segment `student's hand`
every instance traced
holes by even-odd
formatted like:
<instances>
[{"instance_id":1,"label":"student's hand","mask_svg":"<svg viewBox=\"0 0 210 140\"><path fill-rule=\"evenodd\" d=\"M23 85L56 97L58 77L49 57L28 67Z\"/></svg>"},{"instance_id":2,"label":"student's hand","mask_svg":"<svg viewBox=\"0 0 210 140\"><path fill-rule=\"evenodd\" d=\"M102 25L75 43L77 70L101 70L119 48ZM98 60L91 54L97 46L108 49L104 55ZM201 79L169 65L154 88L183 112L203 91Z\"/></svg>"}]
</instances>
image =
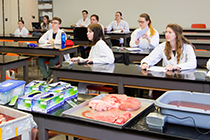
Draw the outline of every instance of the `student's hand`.
<instances>
[{"instance_id":1,"label":"student's hand","mask_svg":"<svg viewBox=\"0 0 210 140\"><path fill-rule=\"evenodd\" d=\"M151 38L147 35L149 34L145 34L141 37L144 39L147 39L149 43L151 42Z\"/></svg>"},{"instance_id":2,"label":"student's hand","mask_svg":"<svg viewBox=\"0 0 210 140\"><path fill-rule=\"evenodd\" d=\"M168 65L164 68L168 71L174 71L182 69L181 68L177 66Z\"/></svg>"},{"instance_id":3,"label":"student's hand","mask_svg":"<svg viewBox=\"0 0 210 140\"><path fill-rule=\"evenodd\" d=\"M143 70L147 70L149 67L147 63L144 63L140 65L140 68Z\"/></svg>"},{"instance_id":4,"label":"student's hand","mask_svg":"<svg viewBox=\"0 0 210 140\"><path fill-rule=\"evenodd\" d=\"M104 31L106 32L107 31L107 27L104 27Z\"/></svg>"},{"instance_id":5,"label":"student's hand","mask_svg":"<svg viewBox=\"0 0 210 140\"><path fill-rule=\"evenodd\" d=\"M122 28L118 29L122 32L123 32L123 29Z\"/></svg>"},{"instance_id":6,"label":"student's hand","mask_svg":"<svg viewBox=\"0 0 210 140\"><path fill-rule=\"evenodd\" d=\"M80 59L80 57L72 57L74 58L70 59L70 61L74 61L73 62L81 60Z\"/></svg>"},{"instance_id":7,"label":"student's hand","mask_svg":"<svg viewBox=\"0 0 210 140\"><path fill-rule=\"evenodd\" d=\"M84 25L80 25L80 27L86 27Z\"/></svg>"},{"instance_id":8,"label":"student's hand","mask_svg":"<svg viewBox=\"0 0 210 140\"><path fill-rule=\"evenodd\" d=\"M137 46L140 42L140 38L136 40L135 43Z\"/></svg>"},{"instance_id":9,"label":"student's hand","mask_svg":"<svg viewBox=\"0 0 210 140\"><path fill-rule=\"evenodd\" d=\"M55 39L51 39L51 40L46 43L50 44L54 44Z\"/></svg>"},{"instance_id":10,"label":"student's hand","mask_svg":"<svg viewBox=\"0 0 210 140\"><path fill-rule=\"evenodd\" d=\"M93 58L89 58L91 59L85 59L83 60L88 62L86 63L93 63Z\"/></svg>"},{"instance_id":11,"label":"student's hand","mask_svg":"<svg viewBox=\"0 0 210 140\"><path fill-rule=\"evenodd\" d=\"M76 24L74 24L72 25L76 27Z\"/></svg>"}]
</instances>

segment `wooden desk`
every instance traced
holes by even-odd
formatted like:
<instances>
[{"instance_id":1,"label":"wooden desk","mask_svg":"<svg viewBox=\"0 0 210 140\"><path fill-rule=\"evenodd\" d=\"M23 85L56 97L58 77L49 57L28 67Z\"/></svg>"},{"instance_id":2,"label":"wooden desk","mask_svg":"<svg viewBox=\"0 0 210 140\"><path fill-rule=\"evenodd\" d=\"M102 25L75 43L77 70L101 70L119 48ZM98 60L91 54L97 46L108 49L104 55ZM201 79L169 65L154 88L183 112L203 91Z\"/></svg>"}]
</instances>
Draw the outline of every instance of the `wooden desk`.
<instances>
[{"instance_id":1,"label":"wooden desk","mask_svg":"<svg viewBox=\"0 0 210 140\"><path fill-rule=\"evenodd\" d=\"M183 33L184 36L188 39L209 39L210 41L210 33ZM165 34L163 33L158 35L160 35L160 38L165 38Z\"/></svg>"},{"instance_id":2,"label":"wooden desk","mask_svg":"<svg viewBox=\"0 0 210 140\"><path fill-rule=\"evenodd\" d=\"M191 33L189 32L196 33L194 32L199 33L210 33L210 28L204 28L206 29L200 28L183 28L183 33Z\"/></svg>"},{"instance_id":3,"label":"wooden desk","mask_svg":"<svg viewBox=\"0 0 210 140\"><path fill-rule=\"evenodd\" d=\"M109 36L110 36L111 39L114 39L118 38L116 39L123 38L124 40L124 46L129 46L129 44L127 42L127 38L129 38L131 34L131 32L127 33L118 33L106 32L108 33L104 33Z\"/></svg>"},{"instance_id":4,"label":"wooden desk","mask_svg":"<svg viewBox=\"0 0 210 140\"><path fill-rule=\"evenodd\" d=\"M18 56L14 56L0 55L0 64L1 78L0 80L1 82L6 80L6 70L14 69L16 68L23 67L23 78L27 83L28 81L28 61L29 57Z\"/></svg>"},{"instance_id":5,"label":"wooden desk","mask_svg":"<svg viewBox=\"0 0 210 140\"><path fill-rule=\"evenodd\" d=\"M68 48L60 49L60 45L51 45L45 46L47 45L38 44L38 47L33 48L29 47L28 48L26 43L8 42L0 42L0 52L4 53L8 53L8 52L20 54L26 55L39 56L43 56L54 57L55 55L59 56L59 62L62 63L63 61L63 55L69 53L73 53L73 56L77 57L77 47L79 46L73 46Z\"/></svg>"}]
</instances>

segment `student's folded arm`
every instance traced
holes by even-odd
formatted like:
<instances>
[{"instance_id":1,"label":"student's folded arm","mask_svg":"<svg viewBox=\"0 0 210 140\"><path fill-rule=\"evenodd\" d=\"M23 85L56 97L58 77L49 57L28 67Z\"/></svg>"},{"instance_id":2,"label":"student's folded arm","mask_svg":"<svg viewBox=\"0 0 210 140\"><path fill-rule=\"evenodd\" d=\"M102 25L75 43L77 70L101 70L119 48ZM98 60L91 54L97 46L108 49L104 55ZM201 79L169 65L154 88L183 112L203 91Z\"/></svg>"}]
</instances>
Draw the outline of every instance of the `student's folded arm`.
<instances>
[{"instance_id":1,"label":"student's folded arm","mask_svg":"<svg viewBox=\"0 0 210 140\"><path fill-rule=\"evenodd\" d=\"M137 34L137 30L135 30L131 35L131 39L129 45L130 43L130 47L135 47L139 46L135 44Z\"/></svg>"},{"instance_id":2,"label":"student's folded arm","mask_svg":"<svg viewBox=\"0 0 210 140\"><path fill-rule=\"evenodd\" d=\"M187 56L186 57L187 61L184 63L176 65L182 69L180 70L189 69L195 69L197 66L197 62L195 53L192 47L193 46L189 46L185 49L187 50L185 51Z\"/></svg>"},{"instance_id":3,"label":"student's folded arm","mask_svg":"<svg viewBox=\"0 0 210 140\"><path fill-rule=\"evenodd\" d=\"M162 50L160 46L157 47L147 56L143 59L141 60L141 64L146 63L149 65L147 66L153 66L159 62L162 58Z\"/></svg>"}]
</instances>

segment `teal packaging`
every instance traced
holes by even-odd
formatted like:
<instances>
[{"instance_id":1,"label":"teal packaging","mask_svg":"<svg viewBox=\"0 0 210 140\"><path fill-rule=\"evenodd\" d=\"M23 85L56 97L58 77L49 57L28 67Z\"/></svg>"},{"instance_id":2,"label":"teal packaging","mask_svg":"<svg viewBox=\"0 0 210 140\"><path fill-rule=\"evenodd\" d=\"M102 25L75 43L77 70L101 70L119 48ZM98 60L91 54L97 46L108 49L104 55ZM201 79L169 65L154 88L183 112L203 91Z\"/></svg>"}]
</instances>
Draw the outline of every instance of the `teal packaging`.
<instances>
[{"instance_id":1,"label":"teal packaging","mask_svg":"<svg viewBox=\"0 0 210 140\"><path fill-rule=\"evenodd\" d=\"M43 93L40 91L33 91L28 94L23 96L22 96L18 98L17 107L19 109L28 111L32 111L32 100L35 99L44 94L48 94L47 93Z\"/></svg>"},{"instance_id":2,"label":"teal packaging","mask_svg":"<svg viewBox=\"0 0 210 140\"><path fill-rule=\"evenodd\" d=\"M37 98L32 101L32 110L36 112L48 113L50 111L64 104L64 102L63 93L49 92L48 93L41 96Z\"/></svg>"},{"instance_id":3,"label":"teal packaging","mask_svg":"<svg viewBox=\"0 0 210 140\"><path fill-rule=\"evenodd\" d=\"M69 83L63 82L55 82L57 83L53 83L44 85L41 86L41 91L43 92L47 92L54 89L61 87L65 85L71 85Z\"/></svg>"},{"instance_id":4,"label":"teal packaging","mask_svg":"<svg viewBox=\"0 0 210 140\"><path fill-rule=\"evenodd\" d=\"M42 86L46 84L46 81L42 81L34 80L32 81L28 84L25 86L25 94L27 94L33 91L40 91L41 89L40 90L41 86Z\"/></svg>"},{"instance_id":5,"label":"teal packaging","mask_svg":"<svg viewBox=\"0 0 210 140\"><path fill-rule=\"evenodd\" d=\"M78 94L77 93L77 87L75 86L71 86L71 84L66 84L68 85L64 85L60 87L50 90L50 91L58 93L61 93L59 92L63 93L64 97L64 101L71 100L69 99L77 98Z\"/></svg>"}]
</instances>

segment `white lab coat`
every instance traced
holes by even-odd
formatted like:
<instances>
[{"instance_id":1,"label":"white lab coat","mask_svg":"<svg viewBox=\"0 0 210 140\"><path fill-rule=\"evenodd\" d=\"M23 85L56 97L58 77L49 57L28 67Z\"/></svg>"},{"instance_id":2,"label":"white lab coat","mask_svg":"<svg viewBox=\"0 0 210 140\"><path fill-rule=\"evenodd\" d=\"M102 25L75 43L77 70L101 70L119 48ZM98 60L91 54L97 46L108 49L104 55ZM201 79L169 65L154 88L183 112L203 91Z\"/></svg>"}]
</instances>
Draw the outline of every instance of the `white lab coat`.
<instances>
[{"instance_id":1,"label":"white lab coat","mask_svg":"<svg viewBox=\"0 0 210 140\"><path fill-rule=\"evenodd\" d=\"M90 19L88 18L87 17L85 21L83 21L83 18L79 20L76 24L77 27L80 27L80 25L84 25L85 27L89 27L88 26L90 23Z\"/></svg>"},{"instance_id":2,"label":"white lab coat","mask_svg":"<svg viewBox=\"0 0 210 140\"><path fill-rule=\"evenodd\" d=\"M183 51L180 60L179 64L177 64L177 60L176 55L175 57L173 53L171 53L171 59L169 60L168 61L164 52L166 42L163 42L151 52L148 56L143 59L142 58L141 64L145 62L150 66L154 66L157 63L162 59L162 64L164 67L168 65L175 65L181 68L181 70L190 69L195 69L197 66L197 62L195 53L193 47L189 44L184 44L183 49Z\"/></svg>"},{"instance_id":3,"label":"white lab coat","mask_svg":"<svg viewBox=\"0 0 210 140\"><path fill-rule=\"evenodd\" d=\"M38 42L40 43L44 43L45 44L52 39L53 39L53 29L48 30L43 36L42 34L42 36L39 40ZM64 33L64 31L59 29L55 37L54 45L55 44L61 44L61 35L63 31Z\"/></svg>"},{"instance_id":4,"label":"white lab coat","mask_svg":"<svg viewBox=\"0 0 210 140\"><path fill-rule=\"evenodd\" d=\"M104 26L100 23L98 21L98 24L100 24L102 28L103 33L104 35Z\"/></svg>"},{"instance_id":5,"label":"white lab coat","mask_svg":"<svg viewBox=\"0 0 210 140\"><path fill-rule=\"evenodd\" d=\"M210 70L210 58L206 64L207 69Z\"/></svg>"},{"instance_id":6,"label":"white lab coat","mask_svg":"<svg viewBox=\"0 0 210 140\"><path fill-rule=\"evenodd\" d=\"M128 22L127 22L123 20L120 21L119 25L117 25L117 21L115 20L116 21L112 21L107 27L107 32L110 32L113 28L113 31L119 30L121 27L123 29L123 33L129 33L130 32L129 27L129 26Z\"/></svg>"},{"instance_id":7,"label":"white lab coat","mask_svg":"<svg viewBox=\"0 0 210 140\"><path fill-rule=\"evenodd\" d=\"M103 40L99 40L95 45L91 47L90 53L88 59L92 58L93 60L94 65L96 63L107 63L111 64L114 63L114 55L112 51L109 47Z\"/></svg>"},{"instance_id":8,"label":"white lab coat","mask_svg":"<svg viewBox=\"0 0 210 140\"><path fill-rule=\"evenodd\" d=\"M20 32L20 29L18 28L16 29L14 35L17 37L21 37L19 36L23 37L27 37L29 32L24 26Z\"/></svg>"},{"instance_id":9,"label":"white lab coat","mask_svg":"<svg viewBox=\"0 0 210 140\"><path fill-rule=\"evenodd\" d=\"M156 31L155 35L154 35L150 37L151 41L149 44L148 40L141 37L140 39L140 43L137 45L136 46L135 42L137 39L137 33L143 29L139 28L135 30L131 35L130 47L135 47L144 48L148 48L152 49L158 46L159 44L159 32L158 34L157 30L153 29ZM149 36L150 36L150 30L149 28L146 34Z\"/></svg>"},{"instance_id":10,"label":"white lab coat","mask_svg":"<svg viewBox=\"0 0 210 140\"><path fill-rule=\"evenodd\" d=\"M44 26L44 30L50 30L51 28L51 24L50 22L48 26ZM44 23L42 21L41 26L41 28Z\"/></svg>"}]
</instances>

